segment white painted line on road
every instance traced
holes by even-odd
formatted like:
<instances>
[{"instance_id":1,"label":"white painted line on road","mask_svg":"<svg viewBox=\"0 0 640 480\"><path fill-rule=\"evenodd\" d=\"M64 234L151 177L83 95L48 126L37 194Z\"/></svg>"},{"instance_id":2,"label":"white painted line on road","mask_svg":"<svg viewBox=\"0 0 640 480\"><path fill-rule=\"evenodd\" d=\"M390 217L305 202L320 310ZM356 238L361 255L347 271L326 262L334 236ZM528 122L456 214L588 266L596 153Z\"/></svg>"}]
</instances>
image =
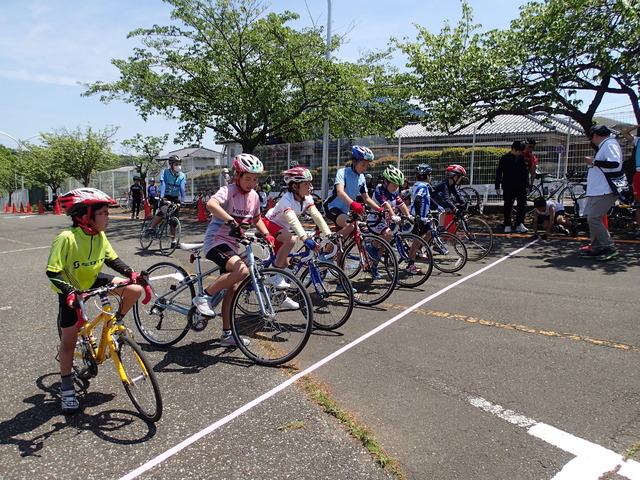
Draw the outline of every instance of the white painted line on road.
<instances>
[{"instance_id":1,"label":"white painted line on road","mask_svg":"<svg viewBox=\"0 0 640 480\"><path fill-rule=\"evenodd\" d=\"M528 243L524 246L469 275L460 279L419 302L348 344L295 375L291 377L281 384L277 386L202 430L196 433L122 477L118 480L132 480L145 473L204 437L288 387L301 378L311 373L352 348L393 324L419 307L467 281L494 267L524 250L538 241L537 239Z\"/></svg>"},{"instance_id":2,"label":"white painted line on road","mask_svg":"<svg viewBox=\"0 0 640 480\"><path fill-rule=\"evenodd\" d=\"M41 247L36 247L21 249L5 251L0 251L0 254L14 253L27 251L43 249L47 249L52 248L49 246L45 246Z\"/></svg>"},{"instance_id":3,"label":"white painted line on road","mask_svg":"<svg viewBox=\"0 0 640 480\"><path fill-rule=\"evenodd\" d=\"M606 472L615 472L620 475L631 480L640 480L640 463L626 458L599 445L580 438L544 423L539 422L478 397L469 397L468 400L470 404L494 415L513 424L527 429L528 433L575 456L575 458L568 462L551 480L599 480Z\"/></svg>"},{"instance_id":4,"label":"white painted line on road","mask_svg":"<svg viewBox=\"0 0 640 480\"><path fill-rule=\"evenodd\" d=\"M0 311L9 310L13 307L10 306L2 306L4 307L0 307Z\"/></svg>"}]
</instances>

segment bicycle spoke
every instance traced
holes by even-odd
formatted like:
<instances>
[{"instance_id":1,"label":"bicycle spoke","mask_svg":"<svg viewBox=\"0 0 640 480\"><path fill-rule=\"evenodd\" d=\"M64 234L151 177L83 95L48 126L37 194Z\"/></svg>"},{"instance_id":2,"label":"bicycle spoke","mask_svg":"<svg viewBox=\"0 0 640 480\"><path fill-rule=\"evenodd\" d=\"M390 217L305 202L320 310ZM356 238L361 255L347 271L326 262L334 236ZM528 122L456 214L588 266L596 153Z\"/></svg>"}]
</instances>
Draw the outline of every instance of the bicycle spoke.
<instances>
[{"instance_id":1,"label":"bicycle spoke","mask_svg":"<svg viewBox=\"0 0 640 480\"><path fill-rule=\"evenodd\" d=\"M314 327L325 330L332 330L344 325L351 315L354 303L354 294L352 286L345 273L333 264L325 262L318 262L316 266L312 264L303 270L301 277L301 281L309 294L313 306L314 322Z\"/></svg>"}]
</instances>

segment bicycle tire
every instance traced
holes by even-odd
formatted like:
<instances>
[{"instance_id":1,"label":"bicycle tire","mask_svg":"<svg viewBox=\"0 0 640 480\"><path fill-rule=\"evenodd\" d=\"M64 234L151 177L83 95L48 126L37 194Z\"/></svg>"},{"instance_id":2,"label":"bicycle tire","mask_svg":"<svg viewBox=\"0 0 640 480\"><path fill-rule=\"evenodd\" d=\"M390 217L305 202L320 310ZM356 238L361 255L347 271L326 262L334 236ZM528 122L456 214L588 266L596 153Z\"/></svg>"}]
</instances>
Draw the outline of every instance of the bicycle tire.
<instances>
[{"instance_id":1,"label":"bicycle tire","mask_svg":"<svg viewBox=\"0 0 640 480\"><path fill-rule=\"evenodd\" d=\"M526 196L525 210L525 214L532 214L534 210L533 201L534 203L535 199L541 197L546 199L543 192L540 187L541 186L536 185L532 185L530 193ZM517 200L515 200L512 207L512 211L514 215L517 214Z\"/></svg>"},{"instance_id":2,"label":"bicycle tire","mask_svg":"<svg viewBox=\"0 0 640 480\"><path fill-rule=\"evenodd\" d=\"M117 203L118 201L118 205L123 212L127 212L131 210L131 203L129 202L129 198L128 196L125 196L118 198Z\"/></svg>"},{"instance_id":3,"label":"bicycle tire","mask_svg":"<svg viewBox=\"0 0 640 480\"><path fill-rule=\"evenodd\" d=\"M462 240L455 235L445 232L439 232L437 235L437 240L432 236L428 242L432 252L433 256L434 267L444 273L454 273L459 271L466 265L467 259L467 250ZM444 245L444 250L441 249ZM439 245L433 245L439 243Z\"/></svg>"},{"instance_id":4,"label":"bicycle tire","mask_svg":"<svg viewBox=\"0 0 640 480\"><path fill-rule=\"evenodd\" d=\"M152 300L144 306L138 301L133 307L133 317L137 328L144 339L152 345L158 347L168 347L180 341L189 332L189 326L187 314L173 309L176 308L188 312L192 305L192 300L196 295L194 283L183 284L185 280L190 278L189 274L181 267L168 262L160 262L146 269L149 274L149 284L152 290Z\"/></svg>"},{"instance_id":5,"label":"bicycle tire","mask_svg":"<svg viewBox=\"0 0 640 480\"><path fill-rule=\"evenodd\" d=\"M466 204L475 207L478 213L482 213L483 209L482 197L476 189L469 186L459 187L458 191L460 195Z\"/></svg>"},{"instance_id":6,"label":"bicycle tire","mask_svg":"<svg viewBox=\"0 0 640 480\"><path fill-rule=\"evenodd\" d=\"M147 231L152 223L154 217L150 215L144 218L140 233L140 244L143 250L148 250L155 238L155 232L152 233Z\"/></svg>"},{"instance_id":7,"label":"bicycle tire","mask_svg":"<svg viewBox=\"0 0 640 480\"><path fill-rule=\"evenodd\" d=\"M362 264L360 254L354 240L346 246L340 260L340 267L345 273L351 282L353 287L356 291L354 298L355 304L371 306L381 303L389 297L397 284L398 274L398 262L391 246L379 236L371 234L362 234L361 236L364 253L367 257L366 266ZM366 247L373 246L374 241L379 244L378 251L380 262L373 261ZM381 278L376 279L369 269L369 265L377 265Z\"/></svg>"},{"instance_id":8,"label":"bicycle tire","mask_svg":"<svg viewBox=\"0 0 640 480\"><path fill-rule=\"evenodd\" d=\"M453 233L463 241L467 250L467 259L471 261L476 261L480 260L488 255L492 249L494 238L492 229L487 222L480 218L476 217L470 217L466 219L467 228L465 228L462 221L458 221Z\"/></svg>"},{"instance_id":9,"label":"bicycle tire","mask_svg":"<svg viewBox=\"0 0 640 480\"><path fill-rule=\"evenodd\" d=\"M122 334L116 341L116 347L111 356L118 358L122 368L122 373L126 374L126 380L123 380L123 386L134 406L144 420L151 422L158 422L162 415L163 404L157 379L151 365L138 344L132 338Z\"/></svg>"},{"instance_id":10,"label":"bicycle tire","mask_svg":"<svg viewBox=\"0 0 640 480\"><path fill-rule=\"evenodd\" d=\"M90 345L87 339L78 336L74 353L73 364L73 369L76 379L87 383L84 387L85 389L88 385L88 381L98 375L98 365L96 361Z\"/></svg>"},{"instance_id":11,"label":"bicycle tire","mask_svg":"<svg viewBox=\"0 0 640 480\"><path fill-rule=\"evenodd\" d=\"M429 278L433 269L433 256L427 242L420 236L410 233L399 234L400 236L404 253L398 253L398 285L409 288L413 288L424 284ZM415 260L413 260L414 264L421 272L420 274L413 274L401 267L401 262L406 262L405 257L407 257L414 241L418 243Z\"/></svg>"},{"instance_id":12,"label":"bicycle tire","mask_svg":"<svg viewBox=\"0 0 640 480\"><path fill-rule=\"evenodd\" d=\"M317 264L306 268L301 272L300 280L307 290L313 305L313 315L315 328L323 330L334 330L344 325L351 316L354 305L354 293L351 283L345 273L333 263L325 262L317 262ZM320 282L314 282L312 278L312 269L316 269Z\"/></svg>"},{"instance_id":13,"label":"bicycle tire","mask_svg":"<svg viewBox=\"0 0 640 480\"><path fill-rule=\"evenodd\" d=\"M160 252L165 256L169 256L176 250L177 246L180 242L181 234L181 225L180 221L177 217L171 216L164 224L161 231L159 241ZM171 232L171 226L173 223L175 227L175 243L173 243Z\"/></svg>"},{"instance_id":14,"label":"bicycle tire","mask_svg":"<svg viewBox=\"0 0 640 480\"><path fill-rule=\"evenodd\" d=\"M242 281L233 297L231 307L231 323L233 335L237 346L249 359L258 364L266 366L276 366L288 362L300 353L309 339L313 326L313 306L308 293L300 281L292 273L276 268L260 269L258 283L259 293L254 289L251 276ZM282 275L290 286L286 289L278 289L268 284L268 276ZM271 315L266 317L262 315L258 301L258 294L264 302L267 295L272 307ZM282 307L282 303L288 298L299 304L297 309ZM244 344L244 337L250 341L249 345Z\"/></svg>"}]
</instances>

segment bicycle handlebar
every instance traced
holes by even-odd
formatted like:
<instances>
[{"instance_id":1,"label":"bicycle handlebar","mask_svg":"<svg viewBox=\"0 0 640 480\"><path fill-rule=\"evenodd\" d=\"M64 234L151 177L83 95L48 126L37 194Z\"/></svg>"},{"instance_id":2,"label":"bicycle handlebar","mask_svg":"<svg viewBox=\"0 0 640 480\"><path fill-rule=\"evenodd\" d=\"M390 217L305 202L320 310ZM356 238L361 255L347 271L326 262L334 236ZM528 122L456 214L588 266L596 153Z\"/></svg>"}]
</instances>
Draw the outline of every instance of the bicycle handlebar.
<instances>
[{"instance_id":1,"label":"bicycle handlebar","mask_svg":"<svg viewBox=\"0 0 640 480\"><path fill-rule=\"evenodd\" d=\"M75 327L79 328L86 322L88 322L84 307L85 300L96 296L106 294L119 288L131 285L139 285L144 286L145 296L141 303L146 304L151 300L152 292L148 283L149 273L143 270L137 280L130 280L120 283L110 283L106 285L86 290L76 291L75 296L78 304L78 308L75 308L78 319Z\"/></svg>"}]
</instances>

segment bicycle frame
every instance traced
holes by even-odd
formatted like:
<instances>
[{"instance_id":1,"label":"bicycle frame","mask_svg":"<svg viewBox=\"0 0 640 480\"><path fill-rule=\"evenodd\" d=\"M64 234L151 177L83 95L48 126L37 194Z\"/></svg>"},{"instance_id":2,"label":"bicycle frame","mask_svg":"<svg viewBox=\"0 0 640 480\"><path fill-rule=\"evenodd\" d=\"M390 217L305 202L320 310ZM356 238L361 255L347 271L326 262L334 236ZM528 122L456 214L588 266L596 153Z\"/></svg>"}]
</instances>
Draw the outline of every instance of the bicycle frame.
<instances>
[{"instance_id":1,"label":"bicycle frame","mask_svg":"<svg viewBox=\"0 0 640 480\"><path fill-rule=\"evenodd\" d=\"M211 275L221 269L217 265L212 268L203 272L201 266L201 246L196 247L198 248L190 249L192 253L191 263L195 263L196 274L180 280L178 284L174 290L163 295L153 291L155 298L154 304L161 303L163 309L171 310L184 315L188 315L190 309L175 305L171 302L167 303L162 303L163 299L170 298L176 296L191 284L196 284L199 297L204 295L204 291L203 278ZM256 292L260 292L260 295L256 295L260 309L262 315L270 318L276 316L265 286L263 282L258 280L259 278L258 266L251 246L250 241L241 241L245 246L245 252L239 256L246 259L249 270L252 286ZM216 299L213 303L213 308L223 299L226 289L216 294Z\"/></svg>"},{"instance_id":2,"label":"bicycle frame","mask_svg":"<svg viewBox=\"0 0 640 480\"><path fill-rule=\"evenodd\" d=\"M113 355L117 348L112 336L129 335L127 328L123 323L117 322L112 310L110 302L106 294L99 294L102 307L102 311L92 322L87 322L84 313L84 301L79 302L85 319L85 323L80 329L77 334L83 341L88 343L90 348L93 353L93 357L97 365L101 364L110 357L114 360L115 367L121 380L128 383L128 379L118 355ZM90 339L93 337L93 331L100 323L104 323L101 336L96 347ZM144 370L144 365L140 365Z\"/></svg>"}]
</instances>

